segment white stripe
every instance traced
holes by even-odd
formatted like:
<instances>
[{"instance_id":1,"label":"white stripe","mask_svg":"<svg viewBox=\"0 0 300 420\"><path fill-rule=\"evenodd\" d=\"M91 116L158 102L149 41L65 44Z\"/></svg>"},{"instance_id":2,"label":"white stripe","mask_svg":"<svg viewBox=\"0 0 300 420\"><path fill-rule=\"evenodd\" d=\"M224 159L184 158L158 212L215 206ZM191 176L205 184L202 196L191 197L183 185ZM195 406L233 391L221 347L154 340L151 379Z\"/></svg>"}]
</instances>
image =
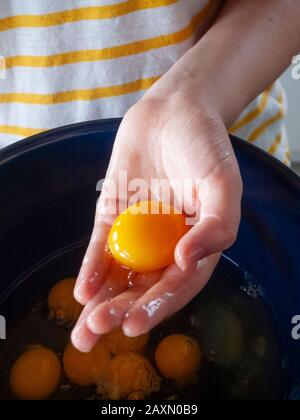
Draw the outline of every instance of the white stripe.
<instances>
[{"instance_id":1,"label":"white stripe","mask_svg":"<svg viewBox=\"0 0 300 420\"><path fill-rule=\"evenodd\" d=\"M131 14L115 19L91 21L82 21L73 23L68 25L43 28L20 28L16 30L0 32L0 54L6 57L18 55L38 55L45 56L67 52L75 50L102 49L134 42L159 36L174 33L183 29L190 23L192 16L202 9L200 1L196 9L192 12L187 8L179 7L175 5L169 6L167 13L164 8L147 10L140 11L138 14Z\"/></svg>"},{"instance_id":2,"label":"white stripe","mask_svg":"<svg viewBox=\"0 0 300 420\"><path fill-rule=\"evenodd\" d=\"M249 136L255 128L260 126L263 122L276 115L280 110L282 105L278 102L278 98L281 92L283 92L282 88L279 81L276 81L270 95L265 111L257 118L249 124L245 126L238 130L235 134L239 137L245 139L249 138ZM263 134L262 138L265 139L267 135L267 141L263 140L267 148L269 143L269 139L272 140L281 131L280 128L283 125L282 120L275 123ZM261 102L261 95L253 101L243 112L240 116L245 116L250 112L258 107ZM261 139L261 137L254 142L257 146ZM283 108L285 113L285 103L283 103ZM273 133L273 126L274 128L275 131ZM270 130L272 131L270 135Z\"/></svg>"},{"instance_id":3,"label":"white stripe","mask_svg":"<svg viewBox=\"0 0 300 420\"><path fill-rule=\"evenodd\" d=\"M65 1L61 0L1 0L0 18L4 18L13 15L19 15L26 14L35 15L59 12L69 10L85 7L93 7L110 5L123 3L126 0L69 0ZM197 3L197 0L183 0L187 2L192 2Z\"/></svg>"},{"instance_id":4,"label":"white stripe","mask_svg":"<svg viewBox=\"0 0 300 420\"><path fill-rule=\"evenodd\" d=\"M134 104L143 96L144 92L142 91L120 97L115 97L96 100L91 102L85 101L80 101L48 106L15 104L11 108L0 104L0 125L18 125L30 128L53 128L77 122L95 119L119 117L123 116L129 108Z\"/></svg>"},{"instance_id":5,"label":"white stripe","mask_svg":"<svg viewBox=\"0 0 300 420\"><path fill-rule=\"evenodd\" d=\"M12 68L7 71L5 80L0 80L0 93L22 92L25 93L53 93L61 91L80 89L90 89L98 87L107 86L118 85L141 79L163 74L169 70L172 66L193 44L191 39L179 45L167 47L138 55L100 62L80 63L52 68ZM38 83L31 83L34 79ZM118 71L121 67L122 72Z\"/></svg>"},{"instance_id":6,"label":"white stripe","mask_svg":"<svg viewBox=\"0 0 300 420\"><path fill-rule=\"evenodd\" d=\"M175 4L155 9L141 10L118 18L77 22L45 28L21 28L0 32L0 55L9 56L20 55L45 56L72 51L107 48L177 32L188 26L193 16L207 4L208 0L181 0ZM80 89L92 89L98 87L118 85L135 80L154 76L165 73L195 42L195 37L180 44L152 50L141 54L110 60L96 62L80 63L48 68L18 68L8 69L6 80L0 80L0 93L18 92L47 94ZM48 106L19 104L0 104L0 125L18 126L37 129L52 128L86 120L123 116L130 107L144 95L142 91L126 95L89 101L78 101ZM122 3L122 1L110 0L69 0L64 2L60 0L1 0L0 18L23 14L43 14L84 7L99 6ZM240 137L247 138L254 129L279 111L278 97L281 89L277 83L271 93L268 105L261 116L237 132ZM254 143L267 149L282 128L284 122L280 121L272 126ZM0 134L0 147L19 139L20 136ZM242 115L257 107L261 98L259 97L244 111ZM286 146L279 146L278 151L279 158L284 152Z\"/></svg>"}]
</instances>

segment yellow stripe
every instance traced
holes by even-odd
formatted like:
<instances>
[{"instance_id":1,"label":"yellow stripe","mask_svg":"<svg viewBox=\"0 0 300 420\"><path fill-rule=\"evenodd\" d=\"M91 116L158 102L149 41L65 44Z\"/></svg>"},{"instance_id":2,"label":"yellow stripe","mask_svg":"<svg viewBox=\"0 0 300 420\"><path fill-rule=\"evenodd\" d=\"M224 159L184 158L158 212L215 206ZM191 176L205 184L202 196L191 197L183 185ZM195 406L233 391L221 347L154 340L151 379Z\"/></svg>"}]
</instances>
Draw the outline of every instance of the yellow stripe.
<instances>
[{"instance_id":1,"label":"yellow stripe","mask_svg":"<svg viewBox=\"0 0 300 420\"><path fill-rule=\"evenodd\" d=\"M291 166L291 160L292 156L291 151L289 146L288 145L285 153L284 162L287 166Z\"/></svg>"},{"instance_id":2,"label":"yellow stripe","mask_svg":"<svg viewBox=\"0 0 300 420\"><path fill-rule=\"evenodd\" d=\"M43 131L45 131L45 129L36 129L23 127L19 126L7 125L0 125L0 132L3 134L11 134L19 136L26 137L34 135L39 133Z\"/></svg>"},{"instance_id":3,"label":"yellow stripe","mask_svg":"<svg viewBox=\"0 0 300 420\"><path fill-rule=\"evenodd\" d=\"M254 142L272 125L278 121L283 118L284 114L283 107L283 95L282 93L278 99L278 101L281 105L281 108L279 112L274 116L266 121L254 130L247 140L250 142Z\"/></svg>"},{"instance_id":4,"label":"yellow stripe","mask_svg":"<svg viewBox=\"0 0 300 420\"><path fill-rule=\"evenodd\" d=\"M142 90L145 90L151 87L160 77L150 77L152 78L142 79L120 85L90 89L73 90L49 94L14 93L10 93L0 94L0 103L16 103L31 104L48 105L61 103L75 101L88 101L108 97L118 96L128 94Z\"/></svg>"},{"instance_id":5,"label":"yellow stripe","mask_svg":"<svg viewBox=\"0 0 300 420\"><path fill-rule=\"evenodd\" d=\"M53 55L45 56L14 56L6 58L6 67L9 68L22 66L27 67L50 67L83 62L89 62L114 59L142 53L155 49L161 48L180 43L185 41L191 37L199 25L210 13L215 5L214 0L210 0L204 8L196 15L192 19L188 26L177 32L148 39L131 43L98 50L86 50L76 51Z\"/></svg>"},{"instance_id":6,"label":"yellow stripe","mask_svg":"<svg viewBox=\"0 0 300 420\"><path fill-rule=\"evenodd\" d=\"M260 116L264 111L268 103L268 100L274 85L272 85L262 94L262 98L260 103L257 108L256 108L243 117L242 119L236 122L229 131L233 134L234 133Z\"/></svg>"},{"instance_id":7,"label":"yellow stripe","mask_svg":"<svg viewBox=\"0 0 300 420\"><path fill-rule=\"evenodd\" d=\"M48 27L72 23L84 20L94 20L115 18L121 16L141 10L155 8L172 5L179 0L129 0L118 4L94 7L87 7L40 15L21 15L9 17L0 20L0 31L5 31L18 28L33 27Z\"/></svg>"},{"instance_id":8,"label":"yellow stripe","mask_svg":"<svg viewBox=\"0 0 300 420\"><path fill-rule=\"evenodd\" d=\"M275 140L271 146L268 150L268 151L271 155L275 155L282 140L282 135L280 134L276 136Z\"/></svg>"}]
</instances>

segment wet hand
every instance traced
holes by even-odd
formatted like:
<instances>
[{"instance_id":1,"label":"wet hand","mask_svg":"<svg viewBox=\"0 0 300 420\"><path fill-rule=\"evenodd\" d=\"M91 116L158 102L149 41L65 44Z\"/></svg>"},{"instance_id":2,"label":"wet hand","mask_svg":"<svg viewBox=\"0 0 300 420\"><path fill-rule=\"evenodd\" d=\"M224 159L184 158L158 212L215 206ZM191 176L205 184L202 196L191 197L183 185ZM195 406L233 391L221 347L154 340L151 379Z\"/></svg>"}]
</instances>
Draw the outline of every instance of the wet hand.
<instances>
[{"instance_id":1,"label":"wet hand","mask_svg":"<svg viewBox=\"0 0 300 420\"><path fill-rule=\"evenodd\" d=\"M200 106L184 94L170 95L166 99L161 95L148 94L127 113L118 132L106 178L118 185L120 172L125 171L129 182L135 179L142 179L150 186L153 179L181 180L192 179L198 187L194 192L198 217L195 224L176 246L173 263L162 271L146 274L138 274L133 287L117 286L110 281L108 273L112 258L107 252L107 240L111 226L116 216L107 212L107 203L116 201L120 204L125 200L118 192L114 195L104 190L98 202L93 234L76 285L75 296L78 301L86 306L72 334L73 343L79 350L88 351L94 346L100 335L121 324L126 336L137 336L148 331L164 319L179 310L201 291L208 281L218 262L222 251L234 244L239 225L242 184L238 166L225 125L220 115L208 106ZM190 202L185 202L186 209L192 206ZM177 198L175 189L172 198ZM157 192L151 191L153 198Z\"/></svg>"}]
</instances>

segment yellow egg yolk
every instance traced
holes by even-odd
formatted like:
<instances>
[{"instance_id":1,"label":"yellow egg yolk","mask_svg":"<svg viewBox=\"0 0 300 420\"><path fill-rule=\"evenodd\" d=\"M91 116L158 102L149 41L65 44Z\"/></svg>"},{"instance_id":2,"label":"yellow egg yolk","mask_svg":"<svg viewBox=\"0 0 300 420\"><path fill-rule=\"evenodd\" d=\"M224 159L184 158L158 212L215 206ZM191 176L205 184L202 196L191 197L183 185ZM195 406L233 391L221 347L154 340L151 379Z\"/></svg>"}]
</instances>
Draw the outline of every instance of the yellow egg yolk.
<instances>
[{"instance_id":1,"label":"yellow egg yolk","mask_svg":"<svg viewBox=\"0 0 300 420\"><path fill-rule=\"evenodd\" d=\"M149 272L159 270L171 264L174 260L174 253L176 245L181 238L188 230L185 215L176 213L173 207L164 204L159 202L141 202L126 209L115 221L109 234L108 245L113 257L121 264L138 272Z\"/></svg>"},{"instance_id":2,"label":"yellow egg yolk","mask_svg":"<svg viewBox=\"0 0 300 420\"><path fill-rule=\"evenodd\" d=\"M49 294L48 299L48 305L50 312L50 318L54 318L59 324L68 323L74 323L78 318L83 308L81 304L76 301L73 295L76 282L76 278L68 278L57 283L52 289Z\"/></svg>"},{"instance_id":3,"label":"yellow egg yolk","mask_svg":"<svg viewBox=\"0 0 300 420\"><path fill-rule=\"evenodd\" d=\"M200 348L196 340L189 336L181 334L175 334L165 337L159 344L155 353L155 359L158 369L163 375L180 383L188 382L192 380L200 366L202 358Z\"/></svg>"},{"instance_id":4,"label":"yellow egg yolk","mask_svg":"<svg viewBox=\"0 0 300 420\"><path fill-rule=\"evenodd\" d=\"M104 379L106 375L111 358L111 356L107 348L99 341L90 353L83 353L79 351L70 343L67 347L64 353L63 358L64 371L71 382L81 386L90 386Z\"/></svg>"},{"instance_id":5,"label":"yellow egg yolk","mask_svg":"<svg viewBox=\"0 0 300 420\"><path fill-rule=\"evenodd\" d=\"M122 328L117 328L102 336L101 339L102 343L106 345L109 350L115 355L123 353L133 352L138 353L142 351L145 347L147 343L149 338L149 334L144 334L138 337L128 337L123 333Z\"/></svg>"},{"instance_id":6,"label":"yellow egg yolk","mask_svg":"<svg viewBox=\"0 0 300 420\"><path fill-rule=\"evenodd\" d=\"M10 382L12 391L16 397L22 400L43 400L49 397L55 390L60 382L61 374L61 364L59 359L54 352L46 348L38 347L23 354L15 363L12 368L10 375Z\"/></svg>"},{"instance_id":7,"label":"yellow egg yolk","mask_svg":"<svg viewBox=\"0 0 300 420\"><path fill-rule=\"evenodd\" d=\"M102 393L104 397L112 400L129 399L143 399L147 397L152 393L158 391L160 388L160 378L150 362L144 357L135 353L124 353L113 358L110 364L108 377L106 381L99 385L98 390Z\"/></svg>"}]
</instances>

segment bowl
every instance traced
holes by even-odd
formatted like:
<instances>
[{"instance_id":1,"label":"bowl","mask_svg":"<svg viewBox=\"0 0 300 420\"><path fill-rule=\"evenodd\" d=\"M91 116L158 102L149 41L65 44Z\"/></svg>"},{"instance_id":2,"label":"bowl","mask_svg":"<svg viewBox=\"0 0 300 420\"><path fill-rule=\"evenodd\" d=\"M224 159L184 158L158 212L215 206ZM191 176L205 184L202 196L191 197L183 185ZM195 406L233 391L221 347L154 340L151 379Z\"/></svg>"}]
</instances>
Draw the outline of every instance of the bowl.
<instances>
[{"instance_id":1,"label":"bowl","mask_svg":"<svg viewBox=\"0 0 300 420\"><path fill-rule=\"evenodd\" d=\"M0 151L0 244L1 254L0 277L0 314L6 317L8 328L16 322L31 306L60 276L76 273L92 228L97 197L96 184L105 175L120 120L106 120L81 123L49 131L19 142ZM225 253L217 270L216 277L224 277L223 290L235 287L251 298L253 314L258 306L262 308L261 312L278 345L282 389L277 399L300 399L300 341L295 334L295 317L300 314L300 275L299 252L300 220L300 182L298 176L271 156L239 139L232 137L233 145L239 162L244 183L244 195L242 205L242 220L237 241L234 246ZM56 268L57 278L46 268L52 265ZM214 287L220 291L220 285L213 286L206 293L213 293ZM56 263L63 258L64 263Z\"/></svg>"}]
</instances>

